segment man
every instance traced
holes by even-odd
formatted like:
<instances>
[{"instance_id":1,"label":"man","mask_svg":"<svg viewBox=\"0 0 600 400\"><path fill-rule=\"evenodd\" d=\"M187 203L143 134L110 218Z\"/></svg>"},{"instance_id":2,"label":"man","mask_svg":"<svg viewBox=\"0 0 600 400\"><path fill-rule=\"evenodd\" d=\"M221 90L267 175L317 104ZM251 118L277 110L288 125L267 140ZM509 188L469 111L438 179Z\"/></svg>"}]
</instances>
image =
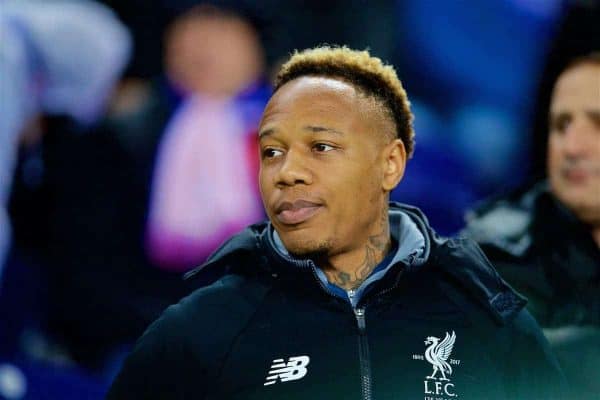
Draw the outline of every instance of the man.
<instances>
[{"instance_id":1,"label":"man","mask_svg":"<svg viewBox=\"0 0 600 400\"><path fill-rule=\"evenodd\" d=\"M504 278L529 299L529 310L543 327L561 363L573 391L573 398L596 398L600 390L600 373L597 366L600 359L600 53L595 53L573 61L560 75L553 89L549 115L549 132L547 166L548 180L491 201L469 215L466 233L478 241Z\"/></svg>"},{"instance_id":2,"label":"man","mask_svg":"<svg viewBox=\"0 0 600 400\"><path fill-rule=\"evenodd\" d=\"M260 190L269 221L252 226L223 245L190 279L216 268L227 275L212 285L198 290L170 309L144 333L112 386L108 399L392 399L516 399L560 397L562 376L534 320L523 309L525 301L501 280L472 242L439 238L431 229L421 211L409 206L387 203L388 195L401 179L414 144L411 113L405 92L393 69L364 51L324 47L295 53L278 74L275 91L266 108L259 127L261 167Z\"/></svg>"}]
</instances>

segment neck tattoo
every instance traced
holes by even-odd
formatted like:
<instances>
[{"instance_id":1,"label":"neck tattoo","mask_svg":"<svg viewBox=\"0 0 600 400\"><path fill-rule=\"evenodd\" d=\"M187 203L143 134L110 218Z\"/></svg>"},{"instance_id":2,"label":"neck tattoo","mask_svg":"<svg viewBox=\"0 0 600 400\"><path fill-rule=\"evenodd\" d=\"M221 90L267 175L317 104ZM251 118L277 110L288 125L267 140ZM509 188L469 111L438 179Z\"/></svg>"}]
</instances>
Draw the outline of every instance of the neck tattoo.
<instances>
[{"instance_id":1,"label":"neck tattoo","mask_svg":"<svg viewBox=\"0 0 600 400\"><path fill-rule=\"evenodd\" d=\"M383 214L380 223L380 232L375 235L369 236L365 249L365 255L363 261L355 268L353 272L349 272L334 270L325 271L330 282L346 290L355 289L366 279L373 270L385 257L391 248L391 240L389 230L389 224L386 210Z\"/></svg>"}]
</instances>

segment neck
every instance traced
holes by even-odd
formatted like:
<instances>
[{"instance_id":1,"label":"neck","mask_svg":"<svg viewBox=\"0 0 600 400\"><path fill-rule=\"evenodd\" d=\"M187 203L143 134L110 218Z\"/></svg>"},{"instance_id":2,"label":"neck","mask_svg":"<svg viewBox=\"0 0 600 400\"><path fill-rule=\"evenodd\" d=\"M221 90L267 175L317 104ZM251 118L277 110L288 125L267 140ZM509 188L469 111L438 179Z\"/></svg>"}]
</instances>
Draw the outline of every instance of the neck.
<instances>
[{"instance_id":1,"label":"neck","mask_svg":"<svg viewBox=\"0 0 600 400\"><path fill-rule=\"evenodd\" d=\"M357 288L370 274L373 270L385 257L391 249L391 240L388 217L387 207L386 207L373 230L374 233L368 236L365 244L353 252L345 253L332 257L326 260L318 260L319 265L323 268L328 280L332 283L346 290Z\"/></svg>"}]
</instances>

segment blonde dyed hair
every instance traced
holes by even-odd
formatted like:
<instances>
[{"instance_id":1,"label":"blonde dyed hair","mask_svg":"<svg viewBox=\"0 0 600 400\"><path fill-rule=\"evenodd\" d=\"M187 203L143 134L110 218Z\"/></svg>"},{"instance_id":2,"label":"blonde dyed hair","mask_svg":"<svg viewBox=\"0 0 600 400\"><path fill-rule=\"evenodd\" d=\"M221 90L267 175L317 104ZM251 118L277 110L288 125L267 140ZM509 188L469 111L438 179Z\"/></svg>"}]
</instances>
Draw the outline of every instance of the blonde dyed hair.
<instances>
[{"instance_id":1,"label":"blonde dyed hair","mask_svg":"<svg viewBox=\"0 0 600 400\"><path fill-rule=\"evenodd\" d=\"M405 147L407 155L411 156L414 149L414 136L413 121L414 117L410 109L410 104L406 92L393 67L383 63L381 59L370 55L368 51L358 51L343 47L320 46L315 48L294 52L287 62L282 65L275 79L275 92L288 82L303 76L323 76L341 80L351 84L368 97L376 99L383 107L384 113L393 120L396 130L396 137L401 139Z\"/></svg>"}]
</instances>

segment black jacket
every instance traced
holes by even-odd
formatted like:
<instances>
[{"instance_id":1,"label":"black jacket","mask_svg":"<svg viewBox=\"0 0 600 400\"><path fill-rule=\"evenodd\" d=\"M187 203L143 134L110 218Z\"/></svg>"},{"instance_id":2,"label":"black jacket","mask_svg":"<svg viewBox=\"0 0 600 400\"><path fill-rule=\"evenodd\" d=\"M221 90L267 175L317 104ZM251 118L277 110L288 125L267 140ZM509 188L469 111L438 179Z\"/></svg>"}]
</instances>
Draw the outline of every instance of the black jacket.
<instances>
[{"instance_id":1,"label":"black jacket","mask_svg":"<svg viewBox=\"0 0 600 400\"><path fill-rule=\"evenodd\" d=\"M142 336L110 390L109 399L459 399L558 399L562 390L562 375L536 323L524 309L525 301L501 280L474 243L464 239L450 240L437 237L418 210L406 206L392 205L390 215L392 236L401 243L399 222L402 213L409 216L426 240L421 263L401 262L389 269L384 276L367 290L355 309L344 299L329 292L317 277L311 261L292 262L276 252L270 238L271 226L265 223L252 226L225 244L196 275L215 268L228 270L226 276L210 286L201 288L166 311Z\"/></svg>"},{"instance_id":2,"label":"black jacket","mask_svg":"<svg viewBox=\"0 0 600 400\"><path fill-rule=\"evenodd\" d=\"M503 278L528 298L528 309L543 328L574 392L571 397L579 399L596 399L600 390L600 284L600 250L594 241L588 227L580 221L551 194L546 182L540 182L530 187L526 187L488 201L468 214L465 233L477 241Z\"/></svg>"}]
</instances>

